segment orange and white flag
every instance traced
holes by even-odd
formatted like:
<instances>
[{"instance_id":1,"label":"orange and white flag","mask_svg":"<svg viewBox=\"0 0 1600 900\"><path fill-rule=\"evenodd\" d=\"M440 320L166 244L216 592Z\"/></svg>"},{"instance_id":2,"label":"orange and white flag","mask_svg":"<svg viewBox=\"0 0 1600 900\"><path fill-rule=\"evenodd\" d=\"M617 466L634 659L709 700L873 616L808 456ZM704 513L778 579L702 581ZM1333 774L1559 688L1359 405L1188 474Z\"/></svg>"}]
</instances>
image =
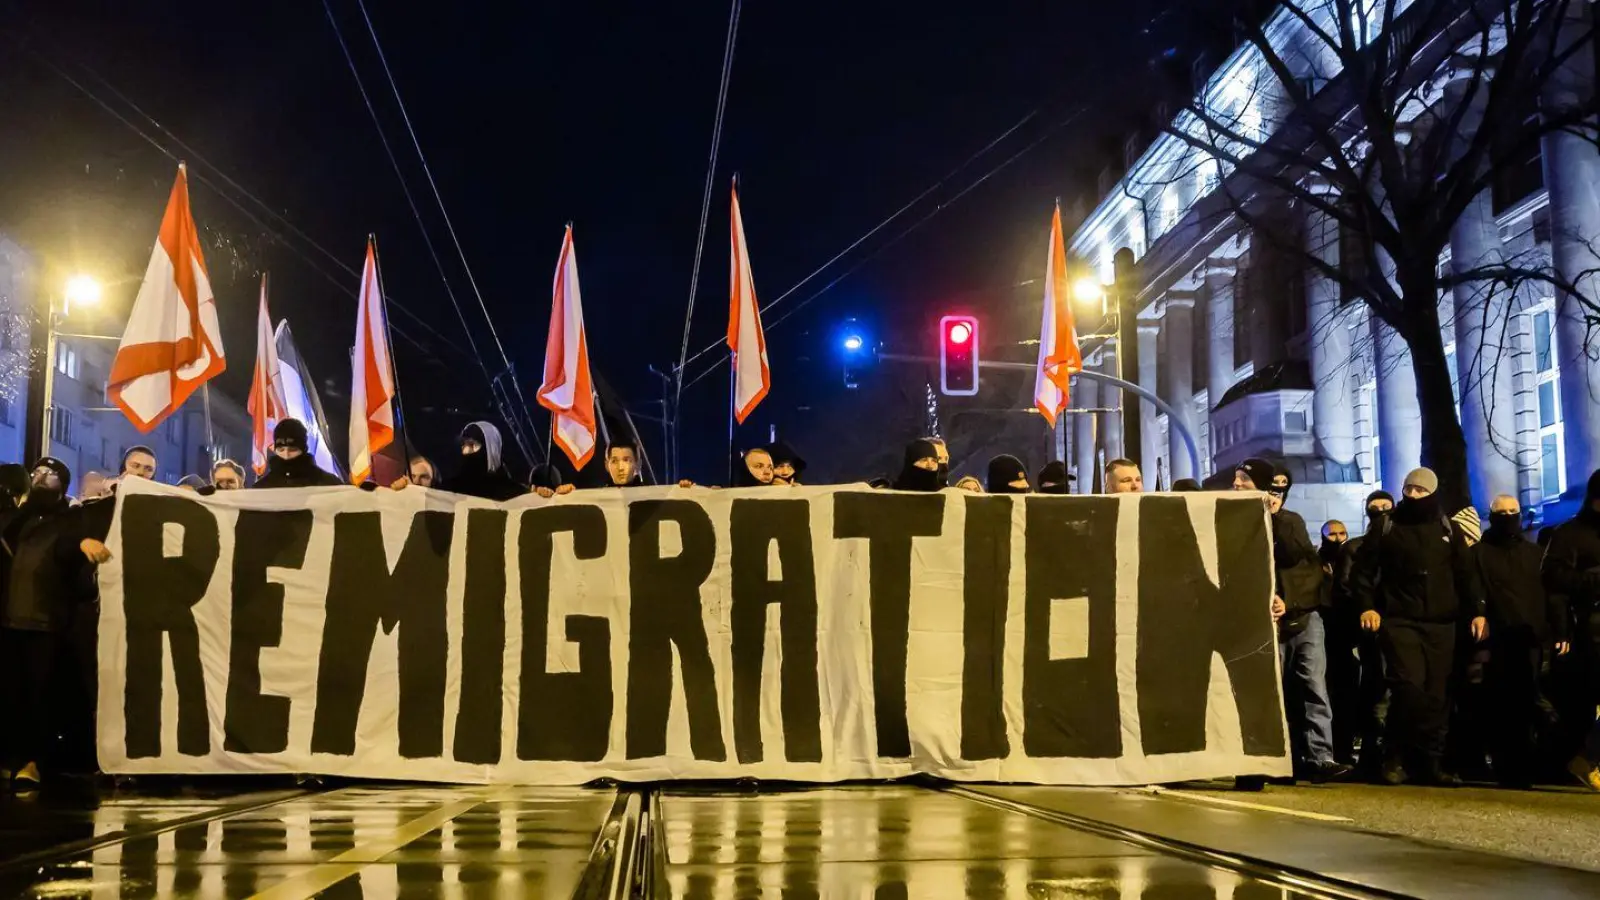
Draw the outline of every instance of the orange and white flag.
<instances>
[{"instance_id":1,"label":"orange and white flag","mask_svg":"<svg viewBox=\"0 0 1600 900\"><path fill-rule=\"evenodd\" d=\"M552 439L563 451L576 469L582 469L593 455L596 443L596 420L572 227L567 225L554 279L552 310L547 340L543 382L538 391L538 403L552 412Z\"/></svg>"},{"instance_id":2,"label":"orange and white flag","mask_svg":"<svg viewBox=\"0 0 1600 900\"><path fill-rule=\"evenodd\" d=\"M268 307L267 276L263 274L259 308L256 358L248 400L248 410L252 418L252 466L258 476L266 472L269 457L272 453L273 433L276 423L286 415L286 406L280 384L280 366L276 348L275 332L271 320Z\"/></svg>"},{"instance_id":3,"label":"orange and white flag","mask_svg":"<svg viewBox=\"0 0 1600 900\"><path fill-rule=\"evenodd\" d=\"M369 237L358 302L357 328L352 358L351 412L349 422L349 467L351 482L360 486L372 476L375 457L395 439L395 381L386 315L376 257L375 240Z\"/></svg>"},{"instance_id":4,"label":"orange and white flag","mask_svg":"<svg viewBox=\"0 0 1600 900\"><path fill-rule=\"evenodd\" d=\"M181 163L147 271L136 297L108 379L107 395L142 433L151 431L206 381L224 371L226 366L216 307L190 205L185 167Z\"/></svg>"},{"instance_id":5,"label":"orange and white flag","mask_svg":"<svg viewBox=\"0 0 1600 900\"><path fill-rule=\"evenodd\" d=\"M1054 429L1059 414L1069 405L1069 376L1082 371L1082 359L1076 334L1072 310L1060 209L1058 203L1053 216L1046 272L1038 367L1035 390L1035 406Z\"/></svg>"},{"instance_id":6,"label":"orange and white flag","mask_svg":"<svg viewBox=\"0 0 1600 900\"><path fill-rule=\"evenodd\" d=\"M749 259L735 182L732 194L731 218L730 308L727 341L733 355L734 381L732 406L736 420L741 424L770 391L770 372L765 342Z\"/></svg>"}]
</instances>

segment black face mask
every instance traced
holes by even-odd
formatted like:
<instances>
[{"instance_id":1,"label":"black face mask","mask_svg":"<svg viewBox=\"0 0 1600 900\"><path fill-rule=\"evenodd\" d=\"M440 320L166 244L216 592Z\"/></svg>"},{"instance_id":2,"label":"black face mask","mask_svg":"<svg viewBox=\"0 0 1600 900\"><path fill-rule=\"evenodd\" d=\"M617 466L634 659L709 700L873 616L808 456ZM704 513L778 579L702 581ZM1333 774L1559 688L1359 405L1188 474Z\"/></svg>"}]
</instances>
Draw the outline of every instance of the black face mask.
<instances>
[{"instance_id":1,"label":"black face mask","mask_svg":"<svg viewBox=\"0 0 1600 900\"><path fill-rule=\"evenodd\" d=\"M1389 514L1393 510L1378 508L1370 508L1366 511L1369 522L1373 525L1379 525Z\"/></svg>"},{"instance_id":2,"label":"black face mask","mask_svg":"<svg viewBox=\"0 0 1600 900\"><path fill-rule=\"evenodd\" d=\"M25 508L37 508L53 506L60 502L64 496L61 488L35 484L31 488L23 504Z\"/></svg>"},{"instance_id":3,"label":"black face mask","mask_svg":"<svg viewBox=\"0 0 1600 900\"><path fill-rule=\"evenodd\" d=\"M1344 542L1334 542L1325 539L1319 546L1319 556L1326 562L1331 562L1337 560L1344 546Z\"/></svg>"},{"instance_id":4,"label":"black face mask","mask_svg":"<svg viewBox=\"0 0 1600 900\"><path fill-rule=\"evenodd\" d=\"M945 486L944 479L937 470L928 470L912 465L905 468L893 486L896 490L927 492L936 492Z\"/></svg>"},{"instance_id":5,"label":"black face mask","mask_svg":"<svg viewBox=\"0 0 1600 900\"><path fill-rule=\"evenodd\" d=\"M1489 534L1495 538L1506 539L1519 537L1521 533L1521 516L1519 512L1490 512Z\"/></svg>"}]
</instances>

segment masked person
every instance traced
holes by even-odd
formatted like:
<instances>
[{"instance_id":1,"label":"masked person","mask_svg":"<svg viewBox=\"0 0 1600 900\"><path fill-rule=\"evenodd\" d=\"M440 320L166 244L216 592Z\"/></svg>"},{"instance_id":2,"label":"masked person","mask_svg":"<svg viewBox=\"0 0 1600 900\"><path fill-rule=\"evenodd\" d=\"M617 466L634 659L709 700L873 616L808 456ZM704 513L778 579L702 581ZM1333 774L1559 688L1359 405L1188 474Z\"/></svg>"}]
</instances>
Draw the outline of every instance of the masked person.
<instances>
[{"instance_id":1,"label":"masked person","mask_svg":"<svg viewBox=\"0 0 1600 900\"><path fill-rule=\"evenodd\" d=\"M1571 520L1545 532L1549 534L1542 568L1543 580L1548 591L1565 597L1577 627L1570 639L1583 647L1590 666L1588 687L1592 693L1585 701L1589 711L1600 701L1600 643L1600 469L1588 480L1583 506ZM1568 762L1568 769L1578 782L1600 793L1600 720L1589 729L1581 750Z\"/></svg>"},{"instance_id":2,"label":"masked person","mask_svg":"<svg viewBox=\"0 0 1600 900\"><path fill-rule=\"evenodd\" d=\"M1341 653L1346 645L1353 648L1357 667L1357 685L1353 710L1347 715L1341 711L1337 694L1332 698L1335 705L1335 756L1342 761L1358 760L1363 777L1378 778L1382 760L1381 745L1387 713L1387 688L1381 654L1375 634L1362 629L1353 594L1353 570L1355 558L1366 537L1362 536L1346 540L1335 563L1331 613L1329 618L1330 654ZM1384 490L1374 490L1365 499L1366 535L1380 533L1394 505L1393 496ZM1360 745L1359 759L1356 754L1357 740Z\"/></svg>"},{"instance_id":3,"label":"masked person","mask_svg":"<svg viewBox=\"0 0 1600 900\"><path fill-rule=\"evenodd\" d=\"M0 704L4 704L0 734L0 767L8 771L18 787L34 787L40 782L39 764L53 742L57 726L65 723L51 697L57 667L78 606L95 599L94 566L110 558L102 542L82 537L81 519L66 501L72 474L62 461L46 456L36 464L26 499L0 526L0 575L4 580L3 609L0 614Z\"/></svg>"},{"instance_id":4,"label":"masked person","mask_svg":"<svg viewBox=\"0 0 1600 900\"><path fill-rule=\"evenodd\" d=\"M505 470L502 458L502 437L497 427L487 421L476 421L467 425L458 436L460 455L457 472L449 479L449 490L453 493L495 501L504 501L526 494L528 490L513 479Z\"/></svg>"},{"instance_id":5,"label":"masked person","mask_svg":"<svg viewBox=\"0 0 1600 900\"><path fill-rule=\"evenodd\" d=\"M1019 459L1006 453L991 459L988 465L986 484L986 492L990 494L1027 494L1030 490L1030 486L1026 477L1025 468Z\"/></svg>"},{"instance_id":6,"label":"masked person","mask_svg":"<svg viewBox=\"0 0 1600 900\"><path fill-rule=\"evenodd\" d=\"M733 483L730 487L767 487L775 483L772 462L772 456L765 447L752 447L744 452L744 456L733 461Z\"/></svg>"},{"instance_id":7,"label":"masked person","mask_svg":"<svg viewBox=\"0 0 1600 900\"><path fill-rule=\"evenodd\" d=\"M807 464L805 460L789 445L781 440L770 445L767 449L773 463L774 478L773 483L792 486L799 485Z\"/></svg>"},{"instance_id":8,"label":"masked person","mask_svg":"<svg viewBox=\"0 0 1600 900\"><path fill-rule=\"evenodd\" d=\"M946 485L939 473L939 467L937 451L933 443L925 438L910 442L905 450L902 467L892 485L895 490L922 492L936 492Z\"/></svg>"},{"instance_id":9,"label":"masked person","mask_svg":"<svg viewBox=\"0 0 1600 900\"><path fill-rule=\"evenodd\" d=\"M1038 492L1046 494L1068 494L1070 490L1070 484L1074 479L1067 471L1065 463L1061 461L1051 461L1042 468L1038 475Z\"/></svg>"},{"instance_id":10,"label":"masked person","mask_svg":"<svg viewBox=\"0 0 1600 900\"><path fill-rule=\"evenodd\" d=\"M1503 494L1492 500L1489 529L1473 555L1483 581L1493 650L1487 678L1491 695L1494 745L1492 755L1496 779L1505 787L1526 789L1532 786L1535 734L1542 721L1538 680L1541 667L1551 656L1568 652L1565 604L1546 591L1540 574L1544 551L1523 536L1519 500Z\"/></svg>"},{"instance_id":11,"label":"masked person","mask_svg":"<svg viewBox=\"0 0 1600 900\"><path fill-rule=\"evenodd\" d=\"M256 481L255 489L299 488L345 485L338 476L320 469L308 449L308 434L305 424L293 418L285 418L276 424L273 434L273 455L268 457L267 473Z\"/></svg>"},{"instance_id":12,"label":"masked person","mask_svg":"<svg viewBox=\"0 0 1600 900\"><path fill-rule=\"evenodd\" d=\"M1418 468L1406 475L1403 500L1382 524L1366 535L1355 559L1353 573L1354 596L1364 630L1376 634L1383 657L1391 696L1384 757L1379 774L1384 784L1397 785L1409 779L1442 786L1458 786L1461 779L1442 768L1450 711L1448 692L1456 651L1456 628L1461 617L1469 617L1471 638L1484 641L1488 628L1478 575L1459 530L1444 514L1437 496L1438 478L1431 469Z\"/></svg>"},{"instance_id":13,"label":"masked person","mask_svg":"<svg viewBox=\"0 0 1600 900\"><path fill-rule=\"evenodd\" d=\"M1171 492L1198 492L1202 491L1202 485L1198 480L1191 478L1181 478L1174 481L1171 487Z\"/></svg>"}]
</instances>

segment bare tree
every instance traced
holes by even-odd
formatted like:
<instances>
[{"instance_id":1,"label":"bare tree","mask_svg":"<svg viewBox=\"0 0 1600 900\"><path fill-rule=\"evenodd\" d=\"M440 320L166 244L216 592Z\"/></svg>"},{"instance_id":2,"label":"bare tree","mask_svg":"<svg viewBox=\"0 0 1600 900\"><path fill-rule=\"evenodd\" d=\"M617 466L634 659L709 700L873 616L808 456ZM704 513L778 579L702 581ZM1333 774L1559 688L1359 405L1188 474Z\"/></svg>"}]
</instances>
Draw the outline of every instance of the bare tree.
<instances>
[{"instance_id":1,"label":"bare tree","mask_svg":"<svg viewBox=\"0 0 1600 900\"><path fill-rule=\"evenodd\" d=\"M1596 141L1592 62L1595 32L1586 0L1288 0L1267 20L1239 16L1229 23L1253 56L1253 64L1220 73L1166 129L1185 149L1184 175L1216 185L1195 207L1199 215L1231 215L1260 238L1296 252L1305 266L1340 284L1404 341L1413 361L1422 432L1422 460L1437 471L1450 501L1467 499L1467 452L1454 398L1439 307L1440 292L1468 280L1506 286L1529 278L1550 282L1561 301L1595 306L1569 273L1565 281L1548 267L1503 259L1441 273L1439 263L1459 219L1506 174L1536 154L1546 137L1563 132ZM1332 256L1284 234L1275 214L1289 204L1321 214L1337 226L1340 252ZM1577 66L1590 66L1587 80L1571 78Z\"/></svg>"}]
</instances>

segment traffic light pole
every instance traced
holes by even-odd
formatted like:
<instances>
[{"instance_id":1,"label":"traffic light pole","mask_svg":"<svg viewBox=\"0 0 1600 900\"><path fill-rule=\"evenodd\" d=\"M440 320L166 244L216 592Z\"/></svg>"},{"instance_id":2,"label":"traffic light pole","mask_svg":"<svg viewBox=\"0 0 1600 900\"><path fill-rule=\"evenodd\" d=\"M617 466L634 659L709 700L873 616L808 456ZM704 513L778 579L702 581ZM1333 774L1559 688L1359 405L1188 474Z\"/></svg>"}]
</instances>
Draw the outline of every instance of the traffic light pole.
<instances>
[{"instance_id":1,"label":"traffic light pole","mask_svg":"<svg viewBox=\"0 0 1600 900\"><path fill-rule=\"evenodd\" d=\"M1073 377L1085 379L1118 388L1150 402L1161 412L1167 414L1169 427L1175 429L1183 439L1191 462L1192 471L1201 472L1197 439L1184 424L1177 411L1155 393L1125 379L1085 369L1076 373ZM1037 372L1038 366L1034 363L990 361L979 360L979 369ZM887 353L879 353L878 359L894 362L933 363L938 361L930 357ZM1127 407L1124 403L1121 409L1125 411ZM1128 433L1125 428L1125 441Z\"/></svg>"}]
</instances>

